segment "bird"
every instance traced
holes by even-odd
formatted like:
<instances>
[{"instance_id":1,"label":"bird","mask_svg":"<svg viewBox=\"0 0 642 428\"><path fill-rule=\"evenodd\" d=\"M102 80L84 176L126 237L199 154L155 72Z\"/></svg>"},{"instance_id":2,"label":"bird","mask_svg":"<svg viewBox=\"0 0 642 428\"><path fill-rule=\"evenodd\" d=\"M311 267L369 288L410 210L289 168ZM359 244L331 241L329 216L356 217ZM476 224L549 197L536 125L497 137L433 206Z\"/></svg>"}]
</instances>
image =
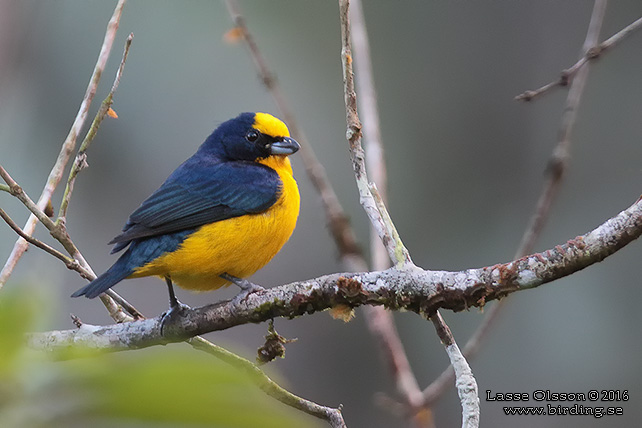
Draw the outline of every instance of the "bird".
<instances>
[{"instance_id":1,"label":"bird","mask_svg":"<svg viewBox=\"0 0 642 428\"><path fill-rule=\"evenodd\" d=\"M94 298L126 278L157 276L164 278L169 289L170 309L182 305L176 298L172 284L195 291L215 290L235 283L245 295L263 288L245 279L267 264L280 250L294 231L299 213L300 196L288 156L297 152L301 146L291 136L285 123L270 114L246 112L219 125L192 156L171 173L164 183L130 215L120 234L108 243L114 245L111 253L124 252L110 268L84 287L73 293L72 297Z\"/></svg>"}]
</instances>

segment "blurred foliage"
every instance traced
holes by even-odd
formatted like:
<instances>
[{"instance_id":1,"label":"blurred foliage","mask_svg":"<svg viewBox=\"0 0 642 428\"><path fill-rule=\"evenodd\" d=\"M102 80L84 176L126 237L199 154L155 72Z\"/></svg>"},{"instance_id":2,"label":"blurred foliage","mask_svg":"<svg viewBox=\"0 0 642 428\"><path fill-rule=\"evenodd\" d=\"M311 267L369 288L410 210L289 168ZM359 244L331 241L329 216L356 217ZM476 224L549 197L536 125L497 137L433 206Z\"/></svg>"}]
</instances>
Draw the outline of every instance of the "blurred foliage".
<instances>
[{"instance_id":1,"label":"blurred foliage","mask_svg":"<svg viewBox=\"0 0 642 428\"><path fill-rule=\"evenodd\" d=\"M88 355L85 349L70 350L66 361L54 361L51 357L27 348L23 336L34 323L37 306L33 297L24 292L4 293L0 302L0 424L4 428L12 428L110 426L129 427L161 426L202 427L291 427L310 426L311 421L302 421L303 417L264 394L241 373L208 355L193 350L181 345L124 353L104 353Z\"/></svg>"}]
</instances>

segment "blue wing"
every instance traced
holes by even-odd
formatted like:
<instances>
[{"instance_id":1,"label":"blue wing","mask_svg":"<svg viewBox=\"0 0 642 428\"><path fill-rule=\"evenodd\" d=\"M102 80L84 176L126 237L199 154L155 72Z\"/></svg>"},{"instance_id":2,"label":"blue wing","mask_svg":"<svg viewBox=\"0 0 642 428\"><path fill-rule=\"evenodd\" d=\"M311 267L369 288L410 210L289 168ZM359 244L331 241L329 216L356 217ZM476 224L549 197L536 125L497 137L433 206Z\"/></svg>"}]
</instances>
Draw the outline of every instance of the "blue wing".
<instances>
[{"instance_id":1,"label":"blue wing","mask_svg":"<svg viewBox=\"0 0 642 428\"><path fill-rule=\"evenodd\" d=\"M115 244L112 253L122 250L133 240L166 234L188 229L193 229L206 224L250 213L258 213L266 210L277 201L280 190L281 182L277 173L269 167L253 162L238 161L234 162L221 162L201 158L189 159L170 175L163 185L146 200L131 214L120 235L113 239L109 244Z\"/></svg>"}]
</instances>

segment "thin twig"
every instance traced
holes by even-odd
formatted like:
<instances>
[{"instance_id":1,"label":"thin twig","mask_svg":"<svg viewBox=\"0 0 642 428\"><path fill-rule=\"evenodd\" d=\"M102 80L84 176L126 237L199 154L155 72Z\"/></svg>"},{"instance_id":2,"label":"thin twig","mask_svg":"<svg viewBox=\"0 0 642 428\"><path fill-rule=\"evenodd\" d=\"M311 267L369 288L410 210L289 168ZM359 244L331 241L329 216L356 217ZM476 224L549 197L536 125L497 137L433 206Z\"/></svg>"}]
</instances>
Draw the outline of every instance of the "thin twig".
<instances>
[{"instance_id":1,"label":"thin twig","mask_svg":"<svg viewBox=\"0 0 642 428\"><path fill-rule=\"evenodd\" d=\"M479 350L484 339L501 312L501 308L505 305L506 299L498 301L488 310L482 322L471 336L466 343L462 352L467 359L472 359ZM451 364L429 385L423 390L424 405L431 408L434 404L451 385L455 379L455 373Z\"/></svg>"},{"instance_id":2,"label":"thin twig","mask_svg":"<svg viewBox=\"0 0 642 428\"><path fill-rule=\"evenodd\" d=\"M346 426L341 413L341 408L332 408L323 406L295 395L283 388L267 376L257 365L246 359L208 341L200 337L196 337L188 341L194 348L208 353L225 362L245 372L255 384L267 394L281 402L296 409L321 419L326 420L333 428L341 428Z\"/></svg>"},{"instance_id":3,"label":"thin twig","mask_svg":"<svg viewBox=\"0 0 642 428\"><path fill-rule=\"evenodd\" d=\"M393 223L383 220L390 217L383 203L378 206L371 192L371 184L368 179L364 160L365 156L361 143L361 124L357 112L357 105L353 74L350 32L349 5L349 0L339 0L341 31L341 55L344 86L344 96L346 108L346 119L347 125L346 138L349 142L351 159L360 196L360 202L388 252L389 257L398 266L413 265L409 252L395 233Z\"/></svg>"},{"instance_id":4,"label":"thin twig","mask_svg":"<svg viewBox=\"0 0 642 428\"><path fill-rule=\"evenodd\" d=\"M0 176L7 184L10 189L10 193L24 204L27 209L41 222L49 229L52 230L56 229L56 225L32 199L25 193L23 189L11 176L1 164L0 167ZM22 229L21 229L24 233L28 233Z\"/></svg>"},{"instance_id":5,"label":"thin twig","mask_svg":"<svg viewBox=\"0 0 642 428\"><path fill-rule=\"evenodd\" d=\"M95 279L96 275L91 271L84 268L74 259L65 255L59 251L45 243L25 233L8 215L5 211L0 208L0 216L18 235L22 237L31 244L41 249L62 261L69 269L78 272L80 276L90 281ZM137 309L115 292L109 289L109 297L110 297L136 319L143 319L145 318ZM116 321L122 322L127 320L117 317Z\"/></svg>"},{"instance_id":6,"label":"thin twig","mask_svg":"<svg viewBox=\"0 0 642 428\"><path fill-rule=\"evenodd\" d=\"M522 254L532 248L535 238L540 234L546 218L550 210L550 205L558 193L562 179L568 167L569 154L571 142L571 132L576 119L578 108L588 75L589 67L583 67L577 73L570 87L558 134L558 143L552 154L548 167L548 177L537 205L536 212L531 221L530 225L519 246L518 254ZM582 50L585 51L597 41L603 20L607 1L603 0L596 0L587 35Z\"/></svg>"},{"instance_id":7,"label":"thin twig","mask_svg":"<svg viewBox=\"0 0 642 428\"><path fill-rule=\"evenodd\" d=\"M442 343L445 347L455 373L457 381L456 384L460 401L462 404L462 428L475 428L479 426L480 416L480 410L477 384L469 365L457 345L451 332L438 311L429 317L433 323Z\"/></svg>"},{"instance_id":8,"label":"thin twig","mask_svg":"<svg viewBox=\"0 0 642 428\"><path fill-rule=\"evenodd\" d=\"M529 90L515 97L516 100L525 101L530 101L556 87L567 86L575 77L579 70L591 61L598 58L609 49L613 47L635 31L642 27L642 17L638 19L615 34L608 39L598 44L595 43L582 51L582 56L574 65L562 71L559 79L551 82L535 90Z\"/></svg>"},{"instance_id":9,"label":"thin twig","mask_svg":"<svg viewBox=\"0 0 642 428\"><path fill-rule=\"evenodd\" d=\"M65 249L88 275L86 278L92 280L96 278L95 274L67 233L64 223L54 223L37 205L24 191L15 181L4 168L0 164L0 176L8 185L10 189L10 193L23 203L32 213L49 231L52 236L62 244ZM110 294L100 295L101 300L108 310L111 317L117 322L127 322L139 318L140 313L138 311L130 312L133 318L123 312L123 308L114 301L110 296L115 296L120 300L125 300L110 290ZM21 233L28 235L25 231L21 229ZM127 304L128 309L134 306ZM20 235L21 239L25 239Z\"/></svg>"},{"instance_id":10,"label":"thin twig","mask_svg":"<svg viewBox=\"0 0 642 428\"><path fill-rule=\"evenodd\" d=\"M86 135L81 144L70 172L56 223L57 228L63 232L63 236L71 241L71 239L66 231L66 215L76 176L81 170L87 166L86 159L86 151L95 137L102 121L110 109L113 102L113 97L115 92L119 85L131 44L133 40L133 33L130 33L126 40L124 49L120 64L111 87L110 91L106 97L102 102ZM128 322L132 320L144 319L143 314L121 296L114 291L110 289L99 296L101 301L106 308L111 317L118 322ZM91 269L80 252L76 249L77 253L71 253L73 257L79 260L86 265L88 269ZM132 316L127 316L123 311L123 309ZM95 275L92 270L93 277L91 280L95 279Z\"/></svg>"},{"instance_id":11,"label":"thin twig","mask_svg":"<svg viewBox=\"0 0 642 428\"><path fill-rule=\"evenodd\" d=\"M379 113L367 31L361 0L352 0L350 10L352 44L355 62L356 87L359 94L359 102L360 116L362 120L364 149L367 154L365 161L368 174L373 183L375 183L381 196L382 202L387 203L387 174L380 128ZM375 270L381 270L390 266L390 260L376 232L372 227L370 235L371 259L372 265Z\"/></svg>"},{"instance_id":12,"label":"thin twig","mask_svg":"<svg viewBox=\"0 0 642 428\"><path fill-rule=\"evenodd\" d=\"M601 43L596 47L597 51L591 54L595 55L599 55L606 50L611 48L628 36L633 32L641 27L642 27L642 17L641 17L606 40Z\"/></svg>"},{"instance_id":13,"label":"thin twig","mask_svg":"<svg viewBox=\"0 0 642 428\"><path fill-rule=\"evenodd\" d=\"M87 166L86 157L86 152L95 137L102 122L113 103L113 96L119 85L121 79L125 64L133 38L133 34L131 32L126 41L120 65L110 91L107 96L103 101L77 153L76 157L69 174L58 215L57 222L65 221L68 207L77 175L83 169Z\"/></svg>"},{"instance_id":14,"label":"thin twig","mask_svg":"<svg viewBox=\"0 0 642 428\"><path fill-rule=\"evenodd\" d=\"M570 87L565 110L561 122L558 143L553 152L547 171L547 177L541 191L534 213L528 226L525 230L518 248L515 254L515 260L533 252L536 241L541 234L544 226L549 217L553 202L560 189L568 164L570 145L570 135L583 89L588 75L588 65L577 74ZM484 319L470 338L464 347L463 353L468 359L473 358L479 349L485 336L505 305L506 300L500 300L488 310ZM606 0L596 0L582 50L584 53L588 46L593 46L598 39L606 8ZM424 398L428 406L434 403L452 382L454 378L453 367L449 367L434 381L424 391Z\"/></svg>"},{"instance_id":15,"label":"thin twig","mask_svg":"<svg viewBox=\"0 0 642 428\"><path fill-rule=\"evenodd\" d=\"M403 343L400 338L394 320L390 311L380 306L367 306L363 309L367 317L367 324L368 328L376 339L382 350L391 372L397 391L403 398L403 406L406 411L405 413L410 415L415 425L420 426L419 422L424 423L424 420L416 419L417 413L421 411L424 407L423 395L409 362Z\"/></svg>"},{"instance_id":16,"label":"thin twig","mask_svg":"<svg viewBox=\"0 0 642 428\"><path fill-rule=\"evenodd\" d=\"M62 261L69 269L77 272L84 278L90 280L96 277L79 265L79 263L74 259L65 255L59 251L45 243L25 233L10 217L5 211L0 208L0 216L9 226L12 229L20 236L30 243Z\"/></svg>"},{"instance_id":17,"label":"thin twig","mask_svg":"<svg viewBox=\"0 0 642 428\"><path fill-rule=\"evenodd\" d=\"M71 256L78 261L81 266L89 272L94 273L84 259L75 245L71 240L64 227L53 222L24 191L0 164L0 176L9 186L11 190L11 194L21 201L25 206L49 231L52 236L59 241ZM28 234L23 228L22 233Z\"/></svg>"},{"instance_id":18,"label":"thin twig","mask_svg":"<svg viewBox=\"0 0 642 428\"><path fill-rule=\"evenodd\" d=\"M98 84L111 50L119 24L120 19L126 0L119 0L108 24L101 50L75 120L63 144L58 157L50 173L45 186L38 200L37 205L40 210L44 210L51 198L64 173L65 167L75 147L77 138L85 122L90 105L95 95ZM19 260L26 250L28 245L27 241L20 237L16 243L0 274L0 290L12 273ZM33 234L38 218L32 213L22 229L28 236Z\"/></svg>"}]
</instances>

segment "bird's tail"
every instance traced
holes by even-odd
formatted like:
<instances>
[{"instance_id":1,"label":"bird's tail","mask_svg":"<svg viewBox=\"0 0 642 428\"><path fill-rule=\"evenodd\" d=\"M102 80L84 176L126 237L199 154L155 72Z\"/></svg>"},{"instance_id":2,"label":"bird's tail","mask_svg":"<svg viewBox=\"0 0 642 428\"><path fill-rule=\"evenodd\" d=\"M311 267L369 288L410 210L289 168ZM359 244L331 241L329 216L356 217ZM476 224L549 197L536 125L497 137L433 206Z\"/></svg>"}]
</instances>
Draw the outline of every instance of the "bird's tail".
<instances>
[{"instance_id":1,"label":"bird's tail","mask_svg":"<svg viewBox=\"0 0 642 428\"><path fill-rule=\"evenodd\" d=\"M133 270L128 266L128 263L123 263L123 259L120 259L109 269L87 285L73 293L71 297L85 296L90 299L96 297L133 273Z\"/></svg>"}]
</instances>

